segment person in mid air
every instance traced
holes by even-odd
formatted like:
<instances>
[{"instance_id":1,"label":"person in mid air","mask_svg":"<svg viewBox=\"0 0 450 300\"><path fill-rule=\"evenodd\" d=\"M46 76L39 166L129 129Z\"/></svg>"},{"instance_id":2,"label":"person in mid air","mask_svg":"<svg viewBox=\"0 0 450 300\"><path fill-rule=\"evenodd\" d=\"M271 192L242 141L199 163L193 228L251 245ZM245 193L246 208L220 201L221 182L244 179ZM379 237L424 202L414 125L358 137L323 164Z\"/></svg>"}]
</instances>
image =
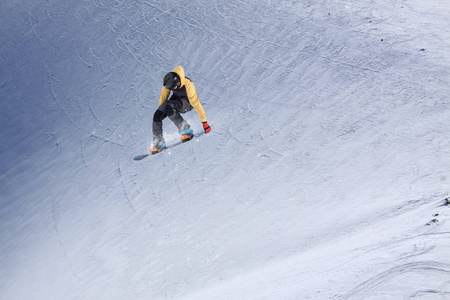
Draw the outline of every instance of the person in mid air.
<instances>
[{"instance_id":1,"label":"person in mid air","mask_svg":"<svg viewBox=\"0 0 450 300\"><path fill-rule=\"evenodd\" d=\"M162 121L167 117L176 125L181 136L181 141L186 142L193 138L193 131L181 115L193 109L195 109L203 125L205 133L209 133L211 129L207 121L206 114L200 102L194 85L190 79L185 76L184 70L181 66L177 66L173 71L166 74L163 80L163 86L159 102L159 106L154 114L152 127L153 133L153 145L149 151L154 154L162 151L167 147L163 135L163 125Z\"/></svg>"}]
</instances>

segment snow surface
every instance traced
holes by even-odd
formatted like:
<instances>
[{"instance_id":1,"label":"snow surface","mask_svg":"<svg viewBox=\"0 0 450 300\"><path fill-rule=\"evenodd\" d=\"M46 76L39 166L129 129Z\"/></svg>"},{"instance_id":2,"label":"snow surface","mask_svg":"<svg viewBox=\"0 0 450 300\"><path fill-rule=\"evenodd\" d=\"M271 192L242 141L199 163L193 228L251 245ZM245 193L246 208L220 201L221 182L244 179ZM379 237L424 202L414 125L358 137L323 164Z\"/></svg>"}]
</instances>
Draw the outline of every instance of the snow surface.
<instances>
[{"instance_id":1,"label":"snow surface","mask_svg":"<svg viewBox=\"0 0 450 300\"><path fill-rule=\"evenodd\" d=\"M450 212L445 200L450 194L450 2L443 0L302 1L278 0L107 1L103 0L59 1L0 1L0 188L0 299L429 299L450 299ZM131 157L147 152L151 143L151 120L158 103L163 75L181 64L196 86L213 132L160 155L136 162ZM174 125L165 120L166 139L174 142L179 138ZM202 126L195 111L185 115L197 133Z\"/></svg>"}]
</instances>

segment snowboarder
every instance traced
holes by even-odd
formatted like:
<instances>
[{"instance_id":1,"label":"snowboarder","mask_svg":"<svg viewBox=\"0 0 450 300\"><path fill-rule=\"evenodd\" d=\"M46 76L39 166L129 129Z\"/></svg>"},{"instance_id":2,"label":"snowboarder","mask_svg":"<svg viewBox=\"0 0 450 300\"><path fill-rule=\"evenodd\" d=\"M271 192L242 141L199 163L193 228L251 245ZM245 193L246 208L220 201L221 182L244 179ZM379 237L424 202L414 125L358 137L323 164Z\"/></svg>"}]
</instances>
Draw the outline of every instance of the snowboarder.
<instances>
[{"instance_id":1,"label":"snowboarder","mask_svg":"<svg viewBox=\"0 0 450 300\"><path fill-rule=\"evenodd\" d=\"M163 80L163 86L159 102L159 106L154 114L152 127L153 133L153 147L149 150L153 155L162 151L167 147L163 135L163 125L162 121L167 117L176 125L181 136L181 141L186 142L193 138L193 131L181 115L193 109L194 108L198 114L203 126L205 133L209 133L211 129L207 121L206 114L200 102L194 85L190 79L185 76L184 70L181 66L177 66L173 71L166 74ZM170 92L172 93L169 99Z\"/></svg>"}]
</instances>

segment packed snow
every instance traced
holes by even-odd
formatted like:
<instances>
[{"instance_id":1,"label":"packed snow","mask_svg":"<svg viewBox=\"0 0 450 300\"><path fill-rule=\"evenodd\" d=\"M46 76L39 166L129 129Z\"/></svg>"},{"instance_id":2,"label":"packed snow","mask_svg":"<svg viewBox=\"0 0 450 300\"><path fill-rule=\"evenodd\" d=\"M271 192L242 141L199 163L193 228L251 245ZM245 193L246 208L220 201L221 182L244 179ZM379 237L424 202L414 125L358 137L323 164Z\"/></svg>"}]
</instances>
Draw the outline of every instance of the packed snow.
<instances>
[{"instance_id":1,"label":"packed snow","mask_svg":"<svg viewBox=\"0 0 450 300\"><path fill-rule=\"evenodd\" d=\"M450 299L450 4L444 0L303 1L239 0L71 1L13 0L0 2L0 188L0 299L231 299ZM149 152L152 140L151 127L165 74L180 64L195 85L213 132L136 163L132 157ZM176 143L180 135L168 118L163 124L167 143ZM202 124L194 110L184 115L196 133L202 132Z\"/></svg>"}]
</instances>

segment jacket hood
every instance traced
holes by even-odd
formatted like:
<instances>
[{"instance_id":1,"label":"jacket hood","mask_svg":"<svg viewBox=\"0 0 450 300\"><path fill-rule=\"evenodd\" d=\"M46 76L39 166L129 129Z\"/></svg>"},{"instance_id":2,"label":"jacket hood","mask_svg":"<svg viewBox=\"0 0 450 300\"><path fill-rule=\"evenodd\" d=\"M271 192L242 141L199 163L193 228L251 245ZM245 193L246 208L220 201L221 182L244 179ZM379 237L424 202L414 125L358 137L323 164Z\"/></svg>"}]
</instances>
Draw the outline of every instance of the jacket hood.
<instances>
[{"instance_id":1,"label":"jacket hood","mask_svg":"<svg viewBox=\"0 0 450 300\"><path fill-rule=\"evenodd\" d=\"M178 66L174 68L172 72L174 72L178 74L181 80L182 86L184 83L185 78L185 74L184 69L180 66Z\"/></svg>"}]
</instances>

